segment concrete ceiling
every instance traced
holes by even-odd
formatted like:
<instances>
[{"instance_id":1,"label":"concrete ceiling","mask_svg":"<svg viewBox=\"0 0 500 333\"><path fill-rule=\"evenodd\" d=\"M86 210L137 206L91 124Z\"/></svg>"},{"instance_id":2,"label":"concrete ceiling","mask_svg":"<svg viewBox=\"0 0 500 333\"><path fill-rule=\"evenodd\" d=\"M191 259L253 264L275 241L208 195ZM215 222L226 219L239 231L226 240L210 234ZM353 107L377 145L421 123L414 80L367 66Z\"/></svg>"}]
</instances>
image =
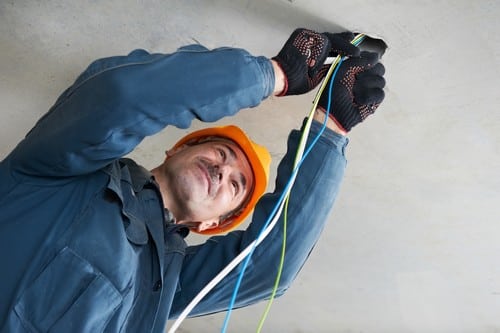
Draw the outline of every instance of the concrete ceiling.
<instances>
[{"instance_id":1,"label":"concrete ceiling","mask_svg":"<svg viewBox=\"0 0 500 333\"><path fill-rule=\"evenodd\" d=\"M0 1L0 157L4 157L91 60L100 57L125 53L135 48L143 48L156 52L171 52L181 45L197 41L209 47L224 46L243 47L255 54L274 56L295 26L302 26L322 30L340 31L342 27L383 37L389 47L383 59L387 69L387 97L377 114L353 130L348 152L349 165L331 220L310 258L288 294L276 301L265 326L267 332L500 332L500 118L499 107L500 5L499 1L348 1L306 0L286 1L198 0L145 1L123 0L99 1ZM222 122L240 125L271 150L276 162L284 153L284 140L289 129L298 125L311 106L311 95L267 100L257 109L247 110ZM131 156L151 168L161 161L164 149L185 131L171 129L145 141ZM234 311L229 328L233 332L254 332L265 304ZM221 329L223 315L187 320L179 332L215 332Z\"/></svg>"}]
</instances>

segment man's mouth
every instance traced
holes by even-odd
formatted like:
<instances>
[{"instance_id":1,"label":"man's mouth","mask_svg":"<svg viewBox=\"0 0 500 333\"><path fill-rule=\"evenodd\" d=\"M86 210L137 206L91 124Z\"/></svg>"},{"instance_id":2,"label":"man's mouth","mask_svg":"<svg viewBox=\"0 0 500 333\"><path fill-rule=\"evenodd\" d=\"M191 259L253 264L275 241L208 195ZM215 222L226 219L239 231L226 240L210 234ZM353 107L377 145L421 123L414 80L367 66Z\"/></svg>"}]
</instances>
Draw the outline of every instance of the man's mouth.
<instances>
[{"instance_id":1,"label":"man's mouth","mask_svg":"<svg viewBox=\"0 0 500 333\"><path fill-rule=\"evenodd\" d=\"M203 160L201 160L200 167L201 170L205 176L207 180L208 187L207 191L211 195L213 186L217 184L218 178L216 170L216 168L207 162Z\"/></svg>"}]
</instances>

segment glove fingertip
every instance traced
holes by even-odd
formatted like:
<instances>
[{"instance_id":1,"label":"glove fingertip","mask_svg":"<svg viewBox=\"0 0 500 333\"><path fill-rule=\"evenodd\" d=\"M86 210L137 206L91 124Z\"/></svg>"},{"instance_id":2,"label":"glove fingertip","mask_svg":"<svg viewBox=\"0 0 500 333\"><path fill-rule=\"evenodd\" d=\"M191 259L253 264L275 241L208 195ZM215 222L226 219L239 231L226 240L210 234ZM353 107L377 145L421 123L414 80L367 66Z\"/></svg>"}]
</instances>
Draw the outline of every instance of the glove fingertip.
<instances>
[{"instance_id":1,"label":"glove fingertip","mask_svg":"<svg viewBox=\"0 0 500 333\"><path fill-rule=\"evenodd\" d=\"M385 73L385 67L382 63L378 63L371 68L370 69L371 72L376 75L383 76Z\"/></svg>"},{"instance_id":2,"label":"glove fingertip","mask_svg":"<svg viewBox=\"0 0 500 333\"><path fill-rule=\"evenodd\" d=\"M374 99L374 102L372 103L381 104L385 98L385 92L383 89L379 88L373 88L372 91Z\"/></svg>"}]
</instances>

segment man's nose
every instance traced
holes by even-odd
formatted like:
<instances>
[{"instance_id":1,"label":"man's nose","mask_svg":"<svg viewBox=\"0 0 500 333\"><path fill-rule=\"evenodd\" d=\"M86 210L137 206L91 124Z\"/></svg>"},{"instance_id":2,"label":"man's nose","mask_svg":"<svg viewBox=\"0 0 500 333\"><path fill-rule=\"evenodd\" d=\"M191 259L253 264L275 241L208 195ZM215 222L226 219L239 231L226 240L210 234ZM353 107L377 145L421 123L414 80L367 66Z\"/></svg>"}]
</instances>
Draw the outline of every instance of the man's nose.
<instances>
[{"instance_id":1,"label":"man's nose","mask_svg":"<svg viewBox=\"0 0 500 333\"><path fill-rule=\"evenodd\" d=\"M228 176L231 171L231 166L230 166L227 164L221 164L214 166L214 168L215 174L219 182L221 182Z\"/></svg>"}]
</instances>

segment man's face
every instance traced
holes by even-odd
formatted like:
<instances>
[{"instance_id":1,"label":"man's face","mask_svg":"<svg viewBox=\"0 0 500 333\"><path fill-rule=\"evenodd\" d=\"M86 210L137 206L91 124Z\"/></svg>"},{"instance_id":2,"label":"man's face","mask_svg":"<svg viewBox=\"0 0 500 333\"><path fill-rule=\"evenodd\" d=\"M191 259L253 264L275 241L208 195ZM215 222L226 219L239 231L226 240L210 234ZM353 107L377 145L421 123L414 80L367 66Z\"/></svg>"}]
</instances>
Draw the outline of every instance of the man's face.
<instances>
[{"instance_id":1,"label":"man's face","mask_svg":"<svg viewBox=\"0 0 500 333\"><path fill-rule=\"evenodd\" d=\"M245 155L238 145L230 140L219 138L212 138L208 141L191 145L186 145L167 152L167 158L162 167L162 173L167 181L168 191L170 198L166 198L166 206L174 215L179 223L183 223L192 226L197 226L200 231L218 226L220 217L236 209L245 201L252 190L254 181L251 167Z\"/></svg>"}]
</instances>

